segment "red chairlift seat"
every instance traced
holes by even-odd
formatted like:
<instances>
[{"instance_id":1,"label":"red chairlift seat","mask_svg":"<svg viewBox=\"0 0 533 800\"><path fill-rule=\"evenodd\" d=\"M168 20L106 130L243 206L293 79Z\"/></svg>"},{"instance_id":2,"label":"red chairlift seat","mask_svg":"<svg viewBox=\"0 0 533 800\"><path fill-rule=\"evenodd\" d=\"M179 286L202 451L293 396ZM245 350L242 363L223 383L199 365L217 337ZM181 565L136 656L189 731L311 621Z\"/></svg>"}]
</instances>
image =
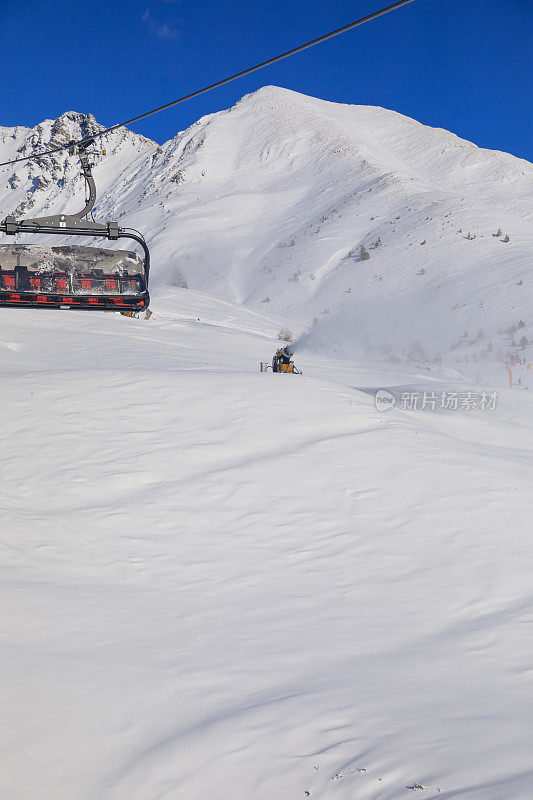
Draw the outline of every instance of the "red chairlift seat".
<instances>
[{"instance_id":1,"label":"red chairlift seat","mask_svg":"<svg viewBox=\"0 0 533 800\"><path fill-rule=\"evenodd\" d=\"M135 252L91 247L71 246L15 245L0 245L0 304L11 306L65 307L108 310L139 311L148 307L149 300L143 261Z\"/></svg>"}]
</instances>

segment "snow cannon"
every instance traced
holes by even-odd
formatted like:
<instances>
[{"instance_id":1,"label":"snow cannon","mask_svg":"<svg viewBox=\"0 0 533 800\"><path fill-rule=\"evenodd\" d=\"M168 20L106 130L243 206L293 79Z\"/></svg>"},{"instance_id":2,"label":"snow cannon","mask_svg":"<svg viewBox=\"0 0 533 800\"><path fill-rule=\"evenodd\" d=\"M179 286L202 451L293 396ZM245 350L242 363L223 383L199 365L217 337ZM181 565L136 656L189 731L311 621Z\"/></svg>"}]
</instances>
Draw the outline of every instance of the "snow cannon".
<instances>
[{"instance_id":1,"label":"snow cannon","mask_svg":"<svg viewBox=\"0 0 533 800\"><path fill-rule=\"evenodd\" d=\"M288 344L282 348L279 348L273 358L271 366L261 361L260 369L263 373L270 369L274 372L281 373L302 374L301 370L296 368L292 359L293 353Z\"/></svg>"}]
</instances>

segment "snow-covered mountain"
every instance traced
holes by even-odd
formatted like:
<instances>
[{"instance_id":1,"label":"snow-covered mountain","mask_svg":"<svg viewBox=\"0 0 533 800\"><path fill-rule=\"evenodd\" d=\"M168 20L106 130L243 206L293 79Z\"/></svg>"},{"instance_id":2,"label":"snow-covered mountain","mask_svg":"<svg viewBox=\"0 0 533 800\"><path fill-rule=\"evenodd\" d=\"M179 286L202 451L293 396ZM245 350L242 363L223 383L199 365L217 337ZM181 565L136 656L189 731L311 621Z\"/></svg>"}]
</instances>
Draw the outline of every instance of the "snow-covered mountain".
<instances>
[{"instance_id":1,"label":"snow-covered mountain","mask_svg":"<svg viewBox=\"0 0 533 800\"><path fill-rule=\"evenodd\" d=\"M500 152L484 150L443 130L430 128L394 112L375 107L342 105L311 98L285 89L266 87L245 97L232 108L203 118L162 146L123 129L99 139L96 150L107 149L107 157L97 156L95 173L100 197L95 217L116 218L145 232L153 252L152 288L156 293L169 284L185 286L268 313L284 321L297 335L311 329L306 341L348 352L382 353L394 358L417 353L427 357L442 356L460 344L472 351L505 347L504 332L521 324L525 338L533 338L531 266L533 259L533 166L528 162ZM64 153L3 170L0 191L0 217L12 212L28 216L80 206L84 191L76 162ZM54 121L47 120L34 128L1 129L1 160L60 143L100 129L93 117L70 112Z\"/></svg>"},{"instance_id":2,"label":"snow-covered mountain","mask_svg":"<svg viewBox=\"0 0 533 800\"><path fill-rule=\"evenodd\" d=\"M154 253L152 317L131 318L115 314L11 308L0 310L0 521L2 670L0 684L0 797L17 800L293 800L409 800L529 800L533 781L531 708L533 699L531 486L533 482L533 393L532 370L517 364L513 389L496 350L516 346L528 358L531 318L531 165L510 156L488 152L383 109L336 105L267 87L222 113L205 118L163 146L122 130L97 143L98 217L117 218L146 232ZM81 207L84 190L76 164L63 155L6 169L0 177L0 217L12 211L28 216ZM100 128L93 118L71 112L37 127L2 130L0 159L68 140ZM283 322L301 335L296 359L304 377L259 372L259 362L272 358ZM489 371L490 388L475 385L450 367ZM421 372L418 362L442 349L443 361ZM393 364L366 359L380 347ZM332 345L351 357L330 358Z\"/></svg>"}]
</instances>

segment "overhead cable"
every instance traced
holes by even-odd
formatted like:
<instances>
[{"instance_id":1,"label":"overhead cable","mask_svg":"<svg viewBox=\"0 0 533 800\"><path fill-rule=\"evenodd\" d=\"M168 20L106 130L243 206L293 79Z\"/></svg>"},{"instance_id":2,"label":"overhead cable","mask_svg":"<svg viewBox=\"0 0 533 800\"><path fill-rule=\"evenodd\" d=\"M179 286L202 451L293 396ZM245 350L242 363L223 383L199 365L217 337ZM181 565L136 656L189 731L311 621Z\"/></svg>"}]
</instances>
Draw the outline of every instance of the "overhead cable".
<instances>
[{"instance_id":1,"label":"overhead cable","mask_svg":"<svg viewBox=\"0 0 533 800\"><path fill-rule=\"evenodd\" d=\"M125 121L111 126L83 139L38 153L17 158L0 164L1 167L25 161L44 157L103 136L108 133L134 123L196 97L237 79L245 76L312 47L408 4L414 0L399 0L393 4L323 35L283 53L214 83L149 111L143 113Z\"/></svg>"}]
</instances>

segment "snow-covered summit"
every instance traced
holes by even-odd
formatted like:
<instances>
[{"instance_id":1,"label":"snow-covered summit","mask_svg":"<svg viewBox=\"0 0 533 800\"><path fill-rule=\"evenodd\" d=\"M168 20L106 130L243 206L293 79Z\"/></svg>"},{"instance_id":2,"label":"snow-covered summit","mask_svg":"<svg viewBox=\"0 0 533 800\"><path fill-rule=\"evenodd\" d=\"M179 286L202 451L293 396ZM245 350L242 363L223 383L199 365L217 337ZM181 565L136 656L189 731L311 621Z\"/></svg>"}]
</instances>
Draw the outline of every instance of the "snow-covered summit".
<instances>
[{"instance_id":1,"label":"snow-covered summit","mask_svg":"<svg viewBox=\"0 0 533 800\"><path fill-rule=\"evenodd\" d=\"M416 346L434 356L442 352L467 331L470 337L482 328L489 337L527 317L532 299L526 276L533 252L532 206L533 168L528 162L503 153L484 150L448 132L428 127L394 112L375 107L338 105L271 86L242 98L231 110L207 116L166 145L150 191L162 204L154 238L172 258L160 275L172 278L172 264L181 264L189 286L260 309L268 308L298 330L314 325L314 342L351 350L388 350L395 356Z\"/></svg>"},{"instance_id":2,"label":"snow-covered summit","mask_svg":"<svg viewBox=\"0 0 533 800\"><path fill-rule=\"evenodd\" d=\"M399 113L379 107L350 105L325 101L275 86L267 86L241 99L231 111L242 111L275 120L277 131L282 131L285 122L285 131L306 129L314 132L324 144L335 145L334 151L340 155L339 146L344 145L348 154L366 157L371 165L383 173L391 172L422 180L437 188L454 190L464 197L466 187L476 187L476 199L479 199L478 191L483 189L491 199L505 188L505 183L514 180L524 188L533 178L533 164L502 152L482 149L446 130L429 127Z\"/></svg>"}]
</instances>

